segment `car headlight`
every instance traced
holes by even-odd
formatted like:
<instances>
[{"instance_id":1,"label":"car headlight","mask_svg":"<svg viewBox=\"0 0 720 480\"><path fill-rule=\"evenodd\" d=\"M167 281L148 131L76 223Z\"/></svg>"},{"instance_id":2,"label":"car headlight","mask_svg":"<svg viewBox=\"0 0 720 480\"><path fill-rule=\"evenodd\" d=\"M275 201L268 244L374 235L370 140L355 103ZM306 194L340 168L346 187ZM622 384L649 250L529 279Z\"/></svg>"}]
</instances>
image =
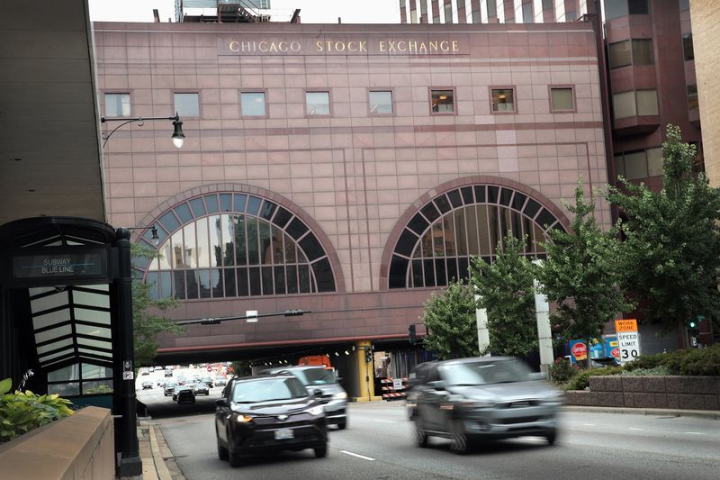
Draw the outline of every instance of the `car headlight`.
<instances>
[{"instance_id":1,"label":"car headlight","mask_svg":"<svg viewBox=\"0 0 720 480\"><path fill-rule=\"evenodd\" d=\"M239 423L248 423L253 421L253 417L245 415L237 415L236 420Z\"/></svg>"},{"instance_id":2,"label":"car headlight","mask_svg":"<svg viewBox=\"0 0 720 480\"><path fill-rule=\"evenodd\" d=\"M337 392L339 393L335 393L332 398L334 400L338 400L347 399L347 393L345 392Z\"/></svg>"},{"instance_id":3,"label":"car headlight","mask_svg":"<svg viewBox=\"0 0 720 480\"><path fill-rule=\"evenodd\" d=\"M316 416L320 415L324 412L323 407L318 405L307 410L306 409L306 413L308 413L311 415Z\"/></svg>"},{"instance_id":4,"label":"car headlight","mask_svg":"<svg viewBox=\"0 0 720 480\"><path fill-rule=\"evenodd\" d=\"M541 402L541 404L546 405L551 405L558 406L564 404L564 397L561 393L554 395L544 399Z\"/></svg>"},{"instance_id":5,"label":"car headlight","mask_svg":"<svg viewBox=\"0 0 720 480\"><path fill-rule=\"evenodd\" d=\"M491 400L474 400L466 399L460 401L460 406L467 408L486 408L493 407L497 404Z\"/></svg>"}]
</instances>

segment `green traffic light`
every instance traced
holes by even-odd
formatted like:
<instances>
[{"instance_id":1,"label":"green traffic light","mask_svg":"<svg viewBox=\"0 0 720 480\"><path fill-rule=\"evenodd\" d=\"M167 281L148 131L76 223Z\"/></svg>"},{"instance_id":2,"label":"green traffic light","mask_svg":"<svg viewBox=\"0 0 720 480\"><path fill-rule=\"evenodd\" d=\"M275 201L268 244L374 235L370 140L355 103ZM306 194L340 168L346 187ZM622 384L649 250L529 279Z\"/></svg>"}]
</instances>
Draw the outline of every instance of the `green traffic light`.
<instances>
[{"instance_id":1,"label":"green traffic light","mask_svg":"<svg viewBox=\"0 0 720 480\"><path fill-rule=\"evenodd\" d=\"M691 327L689 328L694 328L696 327L696 323L693 321L691 321L689 325Z\"/></svg>"}]
</instances>

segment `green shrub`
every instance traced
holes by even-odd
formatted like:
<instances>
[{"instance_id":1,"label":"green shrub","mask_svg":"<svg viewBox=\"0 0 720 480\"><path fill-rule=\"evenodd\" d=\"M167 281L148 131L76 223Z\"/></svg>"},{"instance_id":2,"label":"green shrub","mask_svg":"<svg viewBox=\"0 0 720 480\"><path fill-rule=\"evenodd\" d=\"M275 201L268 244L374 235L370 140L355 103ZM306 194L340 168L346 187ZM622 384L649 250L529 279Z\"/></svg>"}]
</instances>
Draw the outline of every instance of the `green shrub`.
<instances>
[{"instance_id":1,"label":"green shrub","mask_svg":"<svg viewBox=\"0 0 720 480\"><path fill-rule=\"evenodd\" d=\"M633 370L627 371L623 371L621 375L628 376L663 376L670 375L670 371L667 366L663 365L659 365L652 368L636 368Z\"/></svg>"},{"instance_id":2,"label":"green shrub","mask_svg":"<svg viewBox=\"0 0 720 480\"><path fill-rule=\"evenodd\" d=\"M555 361L549 368L549 379L558 384L562 384L568 381L579 372L582 371L578 365L574 364L565 358L559 357Z\"/></svg>"},{"instance_id":3,"label":"green shrub","mask_svg":"<svg viewBox=\"0 0 720 480\"><path fill-rule=\"evenodd\" d=\"M16 391L12 393L8 393L11 389L12 383L10 378L0 381L0 443L11 440L34 429L56 420L74 414L68 406L71 402L56 395L37 395L28 390L24 392Z\"/></svg>"},{"instance_id":4,"label":"green shrub","mask_svg":"<svg viewBox=\"0 0 720 480\"><path fill-rule=\"evenodd\" d=\"M711 347L700 349L691 349L679 350L668 353L662 353L654 355L643 355L636 360L624 366L625 371L632 372L638 370L653 370L662 367L666 368L669 375L683 375L696 376L700 375L713 376L720 376L720 343Z\"/></svg>"},{"instance_id":5,"label":"green shrub","mask_svg":"<svg viewBox=\"0 0 720 480\"><path fill-rule=\"evenodd\" d=\"M623 372L622 367L603 367L601 368L594 368L582 371L573 376L565 386L565 390L584 390L589 387L589 378L592 376L617 375Z\"/></svg>"}]
</instances>

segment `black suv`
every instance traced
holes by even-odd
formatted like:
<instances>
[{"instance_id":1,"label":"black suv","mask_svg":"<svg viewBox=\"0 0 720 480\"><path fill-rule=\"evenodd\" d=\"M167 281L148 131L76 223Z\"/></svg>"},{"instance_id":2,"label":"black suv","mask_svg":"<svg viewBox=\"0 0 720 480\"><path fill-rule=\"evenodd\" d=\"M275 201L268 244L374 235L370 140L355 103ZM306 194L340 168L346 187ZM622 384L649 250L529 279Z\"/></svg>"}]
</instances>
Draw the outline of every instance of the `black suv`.
<instances>
[{"instance_id":1,"label":"black suv","mask_svg":"<svg viewBox=\"0 0 720 480\"><path fill-rule=\"evenodd\" d=\"M317 458L325 457L327 453L327 430L325 413L319 399L322 393L319 389L310 395L301 382L291 374L282 374L251 377L232 378L224 390L222 398L216 401L215 425L219 459L229 460L232 467L241 465L241 455L286 450L295 451L312 448Z\"/></svg>"},{"instance_id":2,"label":"black suv","mask_svg":"<svg viewBox=\"0 0 720 480\"><path fill-rule=\"evenodd\" d=\"M410 377L411 388L407 400L409 418L415 422L415 440L420 447L427 446L429 436L450 438L452 450L458 453L465 453L474 439L508 438L522 436L543 436L550 445L555 442L558 429L557 414L563 402L563 394L543 380L541 374L532 373L522 361L506 357L481 357L425 363L416 367Z\"/></svg>"}]
</instances>

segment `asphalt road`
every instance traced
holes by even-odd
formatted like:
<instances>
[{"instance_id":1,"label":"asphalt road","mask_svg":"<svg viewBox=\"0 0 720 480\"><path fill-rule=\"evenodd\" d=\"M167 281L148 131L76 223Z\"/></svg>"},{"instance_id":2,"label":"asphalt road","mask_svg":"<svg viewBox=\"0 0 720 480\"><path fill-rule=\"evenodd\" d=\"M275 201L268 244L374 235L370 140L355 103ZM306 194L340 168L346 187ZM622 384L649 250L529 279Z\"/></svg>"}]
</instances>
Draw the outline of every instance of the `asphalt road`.
<instances>
[{"instance_id":1,"label":"asphalt road","mask_svg":"<svg viewBox=\"0 0 720 480\"><path fill-rule=\"evenodd\" d=\"M351 404L349 429L342 431L333 429L330 433L330 450L327 459L315 459L311 450L254 458L236 470L217 458L212 410L215 398L219 397L221 388L216 388L208 399L200 396L195 406L177 406L159 390L139 392L139 398L149 404L153 418L158 423L180 469L188 480L215 480L233 478L293 480L322 479L569 479L719 479L720 475L720 421L689 417L665 417L619 414L565 412L562 417L562 436L555 446L550 447L540 438L523 438L483 444L466 456L458 456L449 451L449 441L432 438L429 448L421 449L413 444L410 424L401 405L396 403Z\"/></svg>"}]
</instances>

